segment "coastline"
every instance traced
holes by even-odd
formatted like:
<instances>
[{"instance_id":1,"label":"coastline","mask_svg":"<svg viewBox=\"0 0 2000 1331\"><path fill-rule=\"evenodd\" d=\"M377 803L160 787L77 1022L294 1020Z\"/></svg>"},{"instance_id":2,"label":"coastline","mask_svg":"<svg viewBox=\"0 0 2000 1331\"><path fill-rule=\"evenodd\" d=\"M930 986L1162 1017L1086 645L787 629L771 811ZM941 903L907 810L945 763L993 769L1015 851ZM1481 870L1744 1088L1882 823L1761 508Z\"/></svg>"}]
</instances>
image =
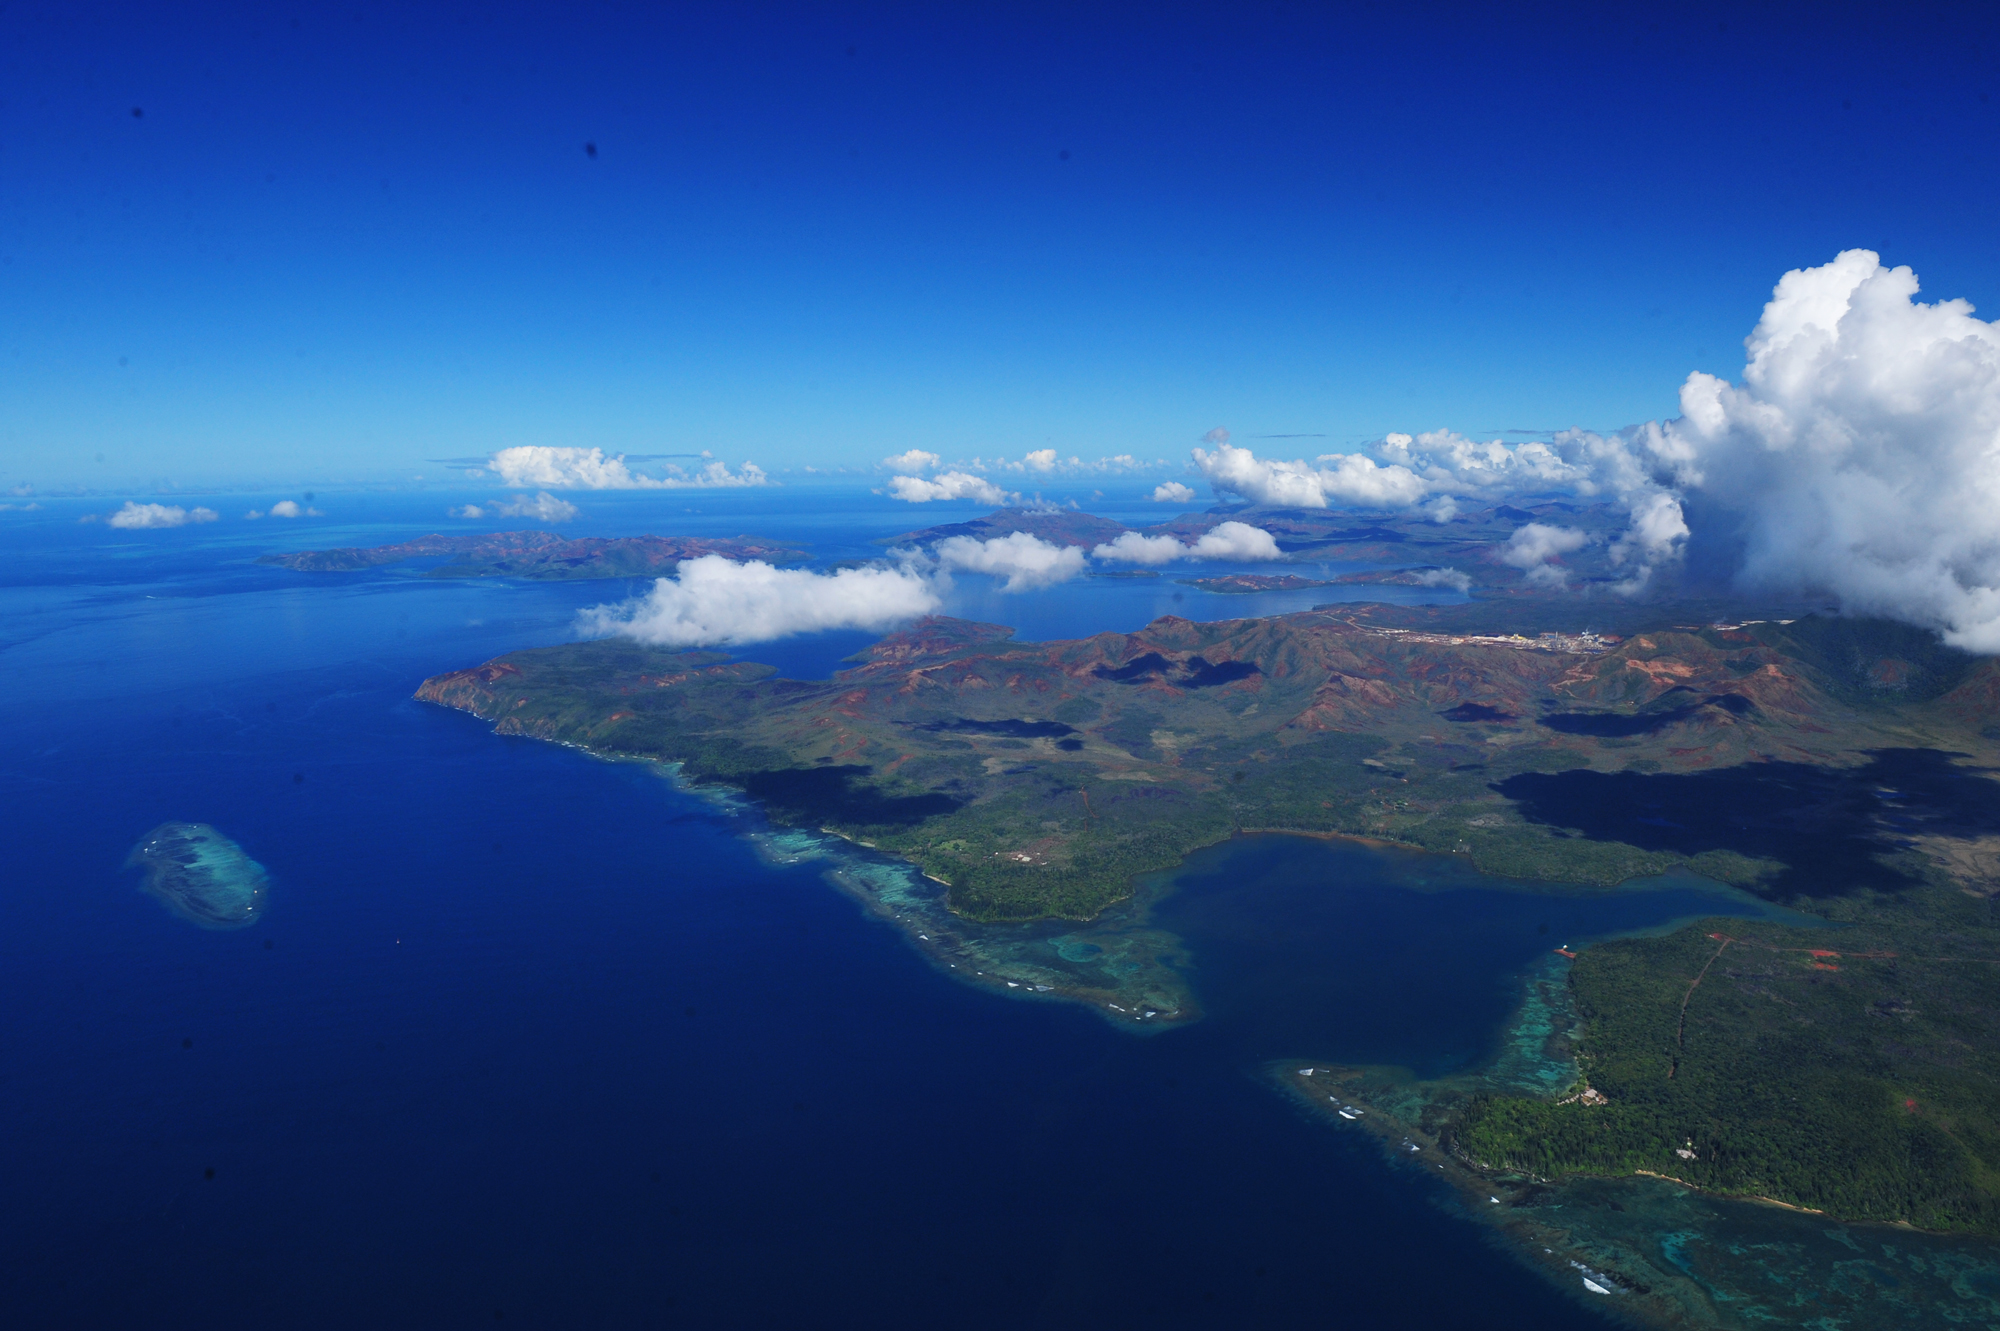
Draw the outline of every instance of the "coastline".
<instances>
[{"instance_id":1,"label":"coastline","mask_svg":"<svg viewBox=\"0 0 2000 1331\"><path fill-rule=\"evenodd\" d=\"M1187 953L1176 936L1150 927L1148 887L1140 884L1085 922L1049 917L1032 921L987 923L956 914L949 905L948 886L905 858L830 829L793 827L774 822L760 803L735 786L686 780L680 763L531 733L523 728L504 732L495 727L494 733L561 746L598 761L642 765L676 790L712 808L768 864L776 866L822 861L821 878L880 922L891 927L939 972L959 982L1009 999L1074 1003L1093 1011L1116 1029L1133 1034L1153 1034L1197 1022L1203 1013L1183 973ZM448 703L434 703L485 720L475 711Z\"/></svg>"},{"instance_id":2,"label":"coastline","mask_svg":"<svg viewBox=\"0 0 2000 1331\"><path fill-rule=\"evenodd\" d=\"M1579 1175L1552 1182L1455 1158L1441 1137L1452 1099L1484 1089L1553 1096L1570 1090L1578 1072L1565 1047L1575 1019L1551 954L1524 976L1525 997L1505 1025L1500 1054L1472 1073L1421 1083L1404 1069L1286 1061L1267 1065L1266 1076L1327 1127L1361 1127L1385 1152L1447 1185L1451 1205L1574 1301L1646 1325L1664 1327L1891 1326L1944 1309L1955 1320L2000 1323L2000 1274L2000 1250L1982 1241L1874 1225L1852 1225L1772 1200L1706 1193L1665 1177ZM739 788L685 780L677 763L548 737L516 725L496 732L555 742L607 761L639 761L740 824L739 831L774 864L822 861L821 877L902 936L939 973L1004 997L1083 1004L1126 1034L1148 1034L1192 1023L1202 1015L1188 981L1182 940L1149 924L1151 909L1186 862L1128 879L1128 893L1086 921L980 922L950 909L947 886L904 857L832 831L781 827ZM1432 858L1504 883L1463 852L1443 852L1379 837L1317 830L1233 829L1194 850L1257 836L1301 837ZM1521 889L1594 896L1615 888L1520 878ZM1682 864L1674 868L1715 887L1731 888Z\"/></svg>"},{"instance_id":3,"label":"coastline","mask_svg":"<svg viewBox=\"0 0 2000 1331\"><path fill-rule=\"evenodd\" d=\"M1028 920L987 921L959 913L951 904L949 882L926 872L918 862L832 828L784 824L739 786L687 780L678 761L558 737L508 718L495 719L459 702L419 691L417 700L479 718L496 734L555 744L600 760L646 764L687 794L746 824L738 831L774 863L828 860L823 877L872 916L898 929L907 942L944 975L1006 997L1080 1003L1127 1033L1161 1031L1200 1020L1200 1005L1184 975L1186 956L1179 937L1146 926L1152 896L1196 854L1241 838L1272 836L1351 844L1445 862L1497 881L1519 883L1523 889L1584 894L1608 892L1653 874L1634 875L1618 883L1569 883L1489 872L1468 851L1444 851L1364 833L1276 827L1236 828L1189 846L1172 865L1131 876L1120 894L1086 919L1047 915Z\"/></svg>"},{"instance_id":4,"label":"coastline","mask_svg":"<svg viewBox=\"0 0 2000 1331\"><path fill-rule=\"evenodd\" d=\"M1183 973L1187 955L1178 937L1150 925L1150 898L1143 887L1083 924L1060 920L991 924L967 919L950 910L943 887L911 863L829 832L767 828L742 833L771 864L825 861L820 877L878 921L896 928L906 942L943 975L990 993L1019 1000L1064 1002L1084 1006L1126 1034L1150 1035L1197 1022L1203 1013Z\"/></svg>"},{"instance_id":5,"label":"coastline","mask_svg":"<svg viewBox=\"0 0 2000 1331\"><path fill-rule=\"evenodd\" d=\"M1445 1185L1449 1210L1489 1230L1495 1240L1576 1302L1646 1326L1663 1328L1886 1327L1912 1323L1990 1324L2000 1316L2000 1271L2000 1246L1973 1236L1925 1231L1909 1225L1849 1221L1771 1198L1713 1192L1649 1170L1621 1176L1580 1174L1553 1181L1468 1160L1454 1151L1446 1129L1454 1106L1473 1095L1496 1091L1552 1097L1568 1094L1582 1079L1568 1043L1579 1017L1567 1000L1566 967L1549 958L1522 976L1523 995L1492 1058L1463 1074L1423 1082L1404 1068L1275 1060L1263 1065L1265 1079L1323 1126L1365 1133L1389 1159Z\"/></svg>"}]
</instances>

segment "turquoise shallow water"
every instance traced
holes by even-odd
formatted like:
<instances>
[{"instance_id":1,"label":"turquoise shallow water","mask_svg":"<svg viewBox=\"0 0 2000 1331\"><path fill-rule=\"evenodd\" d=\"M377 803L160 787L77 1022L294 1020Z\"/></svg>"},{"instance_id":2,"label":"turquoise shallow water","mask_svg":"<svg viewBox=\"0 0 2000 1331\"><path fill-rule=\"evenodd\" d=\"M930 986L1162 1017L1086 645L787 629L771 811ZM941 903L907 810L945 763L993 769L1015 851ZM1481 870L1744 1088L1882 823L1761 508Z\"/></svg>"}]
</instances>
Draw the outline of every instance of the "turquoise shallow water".
<instances>
[{"instance_id":1,"label":"turquoise shallow water","mask_svg":"<svg viewBox=\"0 0 2000 1331\"><path fill-rule=\"evenodd\" d=\"M1598 899L1537 895L1442 862L1276 837L1215 847L1110 923L1131 938L1179 936L1164 958L1200 998L1203 1020L1141 1040L1083 1006L971 986L825 877L827 859L775 854L750 815L680 792L650 769L493 734L480 722L409 700L424 675L567 635L573 613L605 589L272 574L232 532L165 532L137 542L57 518L9 528L0 778L14 833L0 907L0 1113L9 1125L0 1302L24 1326L711 1325L1200 1326L1325 1321L1454 1327L1601 1325L1594 1314L1456 1217L1444 1191L1304 1116L1259 1080L1264 1060L1300 1049L1434 1070L1467 1067L1496 1050L1524 968L1554 943L1730 905L1696 885ZM269 872L269 899L251 928L205 932L164 910L122 863L137 837L168 820L212 824ZM859 546L887 520L754 523L724 511L715 527ZM342 539L386 539L439 523L388 507L343 514ZM799 662L828 659L833 643L787 646Z\"/></svg>"}]
</instances>

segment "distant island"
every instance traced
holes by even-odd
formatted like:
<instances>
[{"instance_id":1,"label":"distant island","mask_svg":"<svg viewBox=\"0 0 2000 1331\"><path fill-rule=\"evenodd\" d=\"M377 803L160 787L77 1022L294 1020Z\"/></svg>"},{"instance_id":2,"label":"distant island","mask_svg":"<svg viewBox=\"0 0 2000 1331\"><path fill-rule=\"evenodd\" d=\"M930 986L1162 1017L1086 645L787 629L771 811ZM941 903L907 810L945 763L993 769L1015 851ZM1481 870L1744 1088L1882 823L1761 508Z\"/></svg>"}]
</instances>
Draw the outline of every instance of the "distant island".
<instances>
[{"instance_id":1,"label":"distant island","mask_svg":"<svg viewBox=\"0 0 2000 1331\"><path fill-rule=\"evenodd\" d=\"M1070 509L1007 507L983 517L916 530L882 540L878 544L894 546L928 546L945 539L961 536L985 541L1020 531L1057 545L1087 548L1113 540L1131 528L1110 519Z\"/></svg>"},{"instance_id":2,"label":"distant island","mask_svg":"<svg viewBox=\"0 0 2000 1331\"><path fill-rule=\"evenodd\" d=\"M936 617L884 638L829 681L780 680L769 667L705 652L670 652L616 638L522 652L426 681L418 696L487 716L503 730L684 763L690 777L749 788L781 818L835 829L903 852L952 886L955 907L980 918L1086 917L1126 892L1128 879L1242 827L1342 832L1471 855L1488 870L1605 885L1685 861L1722 880L1796 896L1812 878L1794 862L1836 846L1866 864L1877 825L1858 825L1820 789L1828 780L1874 806L1870 777L1895 753L1994 752L1979 730L2000 718L2000 666L1944 648L1919 630L1830 618L1637 629L1662 613L1646 606L1595 606L1596 633L1541 627L1579 614L1564 603L1503 601L1421 609L1369 605L1203 625L1168 616L1135 633L1019 645L1005 628ZM1772 800L1774 762L1813 769L1784 787L1799 807L1755 837L1724 830L1745 799ZM1663 810L1676 773L1719 796L1719 816L1633 816L1622 790L1647 788Z\"/></svg>"},{"instance_id":3,"label":"distant island","mask_svg":"<svg viewBox=\"0 0 2000 1331\"><path fill-rule=\"evenodd\" d=\"M1421 513L1362 514L1348 511L1225 504L1136 529L1107 518L1071 509L1008 507L977 518L914 530L878 541L884 546L928 548L953 537L987 540L1020 532L1057 545L1090 548L1133 530L1144 536L1171 536L1190 544L1223 521L1239 522L1269 531L1284 560L1317 565L1332 561L1390 566L1346 572L1324 583L1304 579L1261 587L1255 574L1194 582L1205 591L1239 594L1317 585L1375 585L1441 588L1464 593L1536 597L1559 588L1571 591L1615 584L1631 575L1611 558L1616 536L1627 518L1612 506L1553 501L1521 507L1506 504L1459 513L1444 523ZM1553 580L1546 571L1531 579L1528 570L1508 560L1508 540L1531 522L1558 526L1585 535L1585 544L1552 560Z\"/></svg>"},{"instance_id":4,"label":"distant island","mask_svg":"<svg viewBox=\"0 0 2000 1331\"><path fill-rule=\"evenodd\" d=\"M1294 509L1241 504L1218 505L1200 513L1185 513L1166 523L1144 529L1147 534L1169 534L1191 541L1221 521L1237 521L1267 530L1288 560L1316 563L1332 561L1402 566L1347 574L1335 580L1420 585L1483 586L1508 590L1522 585L1524 570L1505 561L1506 543L1520 528L1531 523L1556 525L1586 534L1587 544L1561 557L1559 563L1574 585L1615 582L1622 574L1609 556L1612 540L1625 523L1624 514L1609 506L1553 501L1522 507L1503 505L1465 511L1442 523L1420 513L1368 514L1336 509Z\"/></svg>"},{"instance_id":5,"label":"distant island","mask_svg":"<svg viewBox=\"0 0 2000 1331\"><path fill-rule=\"evenodd\" d=\"M430 558L449 559L421 574L430 578L512 577L527 580L575 580L672 576L682 561L713 554L736 560L757 560L781 564L804 560L804 551L752 537L711 538L643 536L620 538L567 538L543 530L504 533L455 535L433 534L393 545L273 554L260 557L257 563L306 572L356 571Z\"/></svg>"},{"instance_id":6,"label":"distant island","mask_svg":"<svg viewBox=\"0 0 2000 1331\"><path fill-rule=\"evenodd\" d=\"M1304 578L1296 575L1239 575L1178 579L1179 583L1212 593L1227 594L1250 594L1274 591L1304 589L1334 585L1331 581Z\"/></svg>"},{"instance_id":7,"label":"distant island","mask_svg":"<svg viewBox=\"0 0 2000 1331\"><path fill-rule=\"evenodd\" d=\"M1506 597L1450 607L1361 606L1207 625L1164 617L1136 633L1024 645L996 626L934 618L882 639L829 681L782 680L772 668L705 652L672 653L613 639L526 651L424 681L419 698L476 713L506 732L679 764L685 778L745 790L779 823L827 830L905 858L948 887L951 908L977 920L1085 919L1200 846L1248 829L1365 837L1469 857L1488 871L1598 886L1683 865L1836 924L1835 930L1725 921L1584 950L1573 966L1578 1084L1559 1097L1506 1089L1433 1095L1421 1121L1469 1169L1541 1186L1573 1177L1650 1175L1845 1216L2000 1235L2000 786L2000 666L1901 625L1792 613L1743 621L1707 604L1636 605L1574 602Z\"/></svg>"}]
</instances>

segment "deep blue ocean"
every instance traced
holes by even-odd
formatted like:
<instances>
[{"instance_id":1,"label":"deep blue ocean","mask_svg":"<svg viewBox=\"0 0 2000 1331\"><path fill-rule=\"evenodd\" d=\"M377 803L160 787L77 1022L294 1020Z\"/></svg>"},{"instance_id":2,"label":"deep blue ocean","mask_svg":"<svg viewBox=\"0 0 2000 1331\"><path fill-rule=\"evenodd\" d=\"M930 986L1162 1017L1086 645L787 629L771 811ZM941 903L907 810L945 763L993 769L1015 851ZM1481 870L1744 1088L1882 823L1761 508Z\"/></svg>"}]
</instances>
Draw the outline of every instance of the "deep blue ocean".
<instances>
[{"instance_id":1,"label":"deep blue ocean","mask_svg":"<svg viewBox=\"0 0 2000 1331\"><path fill-rule=\"evenodd\" d=\"M1441 1185L1301 1113L1258 1076L1267 1059L1302 1055L1447 1072L1490 1054L1526 966L1564 942L1744 905L1689 888L1582 898L1482 880L1461 865L1286 838L1249 838L1196 855L1155 917L1186 940L1204 1021L1142 1039L1079 1007L1003 998L949 979L805 865L772 868L710 807L648 771L521 739L410 698L424 676L569 637L577 608L629 594L625 585L427 581L401 572L304 576L251 563L269 549L382 543L446 527L444 497L318 495L329 517L281 527L234 517L279 496L226 496L213 526L127 533L78 522L82 500L0 515L0 792L8 820L0 910L0 1318L20 1327L1254 1326L1584 1327L1607 1324L1456 1215ZM962 515L789 490L745 495L588 497L576 534L755 534L804 541L827 560L874 552L874 538ZM165 911L122 863L137 838L166 819L212 823L269 869L272 900L254 928L209 933ZM1333 599L1210 596L1161 580L1089 580L1017 597L965 577L952 611L1016 624L1027 639L1134 628L1163 611L1220 619ZM822 674L868 639L838 634L744 650L796 673Z\"/></svg>"}]
</instances>

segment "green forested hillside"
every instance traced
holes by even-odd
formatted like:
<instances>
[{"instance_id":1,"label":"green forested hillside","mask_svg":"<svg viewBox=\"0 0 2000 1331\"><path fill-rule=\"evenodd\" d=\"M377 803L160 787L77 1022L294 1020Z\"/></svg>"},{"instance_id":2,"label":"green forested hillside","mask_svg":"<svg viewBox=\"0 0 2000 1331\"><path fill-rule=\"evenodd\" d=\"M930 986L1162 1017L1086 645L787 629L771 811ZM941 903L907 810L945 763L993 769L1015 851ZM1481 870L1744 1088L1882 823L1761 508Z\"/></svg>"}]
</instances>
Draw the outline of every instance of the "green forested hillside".
<instances>
[{"instance_id":1,"label":"green forested hillside","mask_svg":"<svg viewBox=\"0 0 2000 1331\"><path fill-rule=\"evenodd\" d=\"M1837 1215L2000 1234L2000 938L1991 901L1944 888L1919 888L1894 896L1846 903L1831 912L1846 921L1823 930L1712 920L1666 937L1607 942L1584 951L1570 976L1583 1026L1579 1059L1594 1096L1557 1103L1523 1097L1481 1097L1461 1109L1452 1131L1454 1147L1471 1160L1551 1178L1570 1173L1628 1174L1643 1169L1718 1191L1764 1197Z\"/></svg>"}]
</instances>

